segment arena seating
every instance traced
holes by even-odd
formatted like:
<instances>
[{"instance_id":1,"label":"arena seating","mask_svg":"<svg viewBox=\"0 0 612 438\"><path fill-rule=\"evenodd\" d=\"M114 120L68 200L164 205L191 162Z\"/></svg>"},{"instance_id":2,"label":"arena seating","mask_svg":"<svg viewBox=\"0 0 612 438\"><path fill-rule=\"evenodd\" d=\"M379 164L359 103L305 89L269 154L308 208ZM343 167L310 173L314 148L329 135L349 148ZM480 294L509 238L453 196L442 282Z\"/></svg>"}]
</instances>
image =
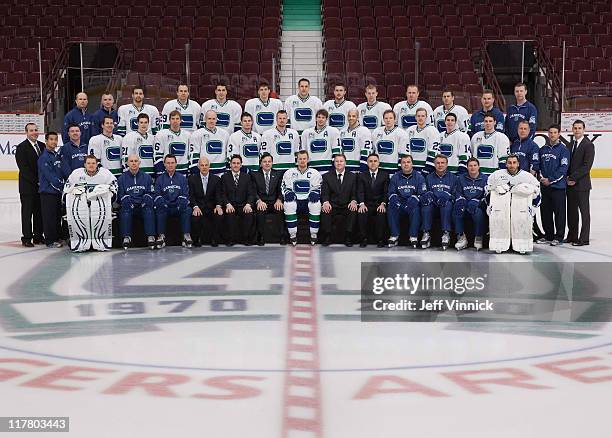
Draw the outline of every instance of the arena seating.
<instances>
[{"instance_id":1,"label":"arena seating","mask_svg":"<svg viewBox=\"0 0 612 438\"><path fill-rule=\"evenodd\" d=\"M599 90L605 95L612 95L610 88L612 81L612 3L607 1L587 2L519 0L515 1L495 0L466 0L458 4L449 0L323 0L323 11L327 83L331 86L326 91L331 98L333 83L338 80L359 88L368 83L377 83L380 98L391 103L405 99L405 84L415 82L415 41L420 44L419 57L420 61L418 82L424 87L426 96L437 98L442 86L472 95L482 90L476 68L484 40L535 40L541 45L555 65L555 74L561 75L561 46L564 39L567 45L566 82L569 88ZM349 96L356 102L364 101L361 93Z\"/></svg>"}]
</instances>

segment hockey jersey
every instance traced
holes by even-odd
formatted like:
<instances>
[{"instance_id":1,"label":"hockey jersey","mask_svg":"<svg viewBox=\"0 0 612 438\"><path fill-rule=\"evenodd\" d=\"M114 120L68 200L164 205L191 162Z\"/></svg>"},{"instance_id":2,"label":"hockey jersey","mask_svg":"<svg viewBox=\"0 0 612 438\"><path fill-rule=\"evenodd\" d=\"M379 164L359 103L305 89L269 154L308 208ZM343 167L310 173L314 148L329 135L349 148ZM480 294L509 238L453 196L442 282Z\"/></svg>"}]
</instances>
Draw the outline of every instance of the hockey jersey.
<instances>
[{"instance_id":1,"label":"hockey jersey","mask_svg":"<svg viewBox=\"0 0 612 438\"><path fill-rule=\"evenodd\" d=\"M448 171L456 173L465 173L467 170L467 162L470 152L470 139L467 134L463 133L459 129L455 129L451 133L445 132L441 134L437 151L431 151L428 153L427 164L430 173L434 172L434 163L436 154L444 154L448 159Z\"/></svg>"},{"instance_id":2,"label":"hockey jersey","mask_svg":"<svg viewBox=\"0 0 612 438\"><path fill-rule=\"evenodd\" d=\"M379 127L372 134L373 149L379 156L381 169L391 172L396 172L399 166L399 161L402 156L410 153L409 144L409 139L407 134L403 129L396 127L388 131L385 127Z\"/></svg>"},{"instance_id":3,"label":"hockey jersey","mask_svg":"<svg viewBox=\"0 0 612 438\"><path fill-rule=\"evenodd\" d=\"M372 151L372 135L370 130L360 125L358 125L353 129L348 128L340 132L340 147L342 152L346 157L346 168L350 171L356 172L367 169L367 157Z\"/></svg>"},{"instance_id":4,"label":"hockey jersey","mask_svg":"<svg viewBox=\"0 0 612 438\"><path fill-rule=\"evenodd\" d=\"M80 168L73 171L70 175L64 187L64 191L65 193L69 192L71 188L78 186L84 186L87 191L91 191L95 186L100 184L109 185L109 189L112 194L116 195L118 190L117 179L110 171L104 168L98 168L92 176L88 174L85 168Z\"/></svg>"},{"instance_id":5,"label":"hockey jersey","mask_svg":"<svg viewBox=\"0 0 612 438\"><path fill-rule=\"evenodd\" d=\"M117 128L118 122L118 115L117 110L112 109L109 111L102 107L92 114L92 127L91 131L92 137L98 135L102 133L102 129L101 125L105 116L109 116L113 118L114 126L113 133L115 133Z\"/></svg>"},{"instance_id":6,"label":"hockey jersey","mask_svg":"<svg viewBox=\"0 0 612 438\"><path fill-rule=\"evenodd\" d=\"M118 177L118 201L120 202L127 198L134 204L140 204L147 203L152 205L154 196L155 188L151 176L140 170L134 175L130 170L127 170Z\"/></svg>"},{"instance_id":7,"label":"hockey jersey","mask_svg":"<svg viewBox=\"0 0 612 438\"><path fill-rule=\"evenodd\" d=\"M318 130L315 128L309 128L304 131L301 136L301 148L309 152L309 167L315 169L320 173L323 174L332 169L333 165L332 161L334 155L340 152L339 140L340 136L340 132L335 128L327 126L323 130Z\"/></svg>"},{"instance_id":8,"label":"hockey jersey","mask_svg":"<svg viewBox=\"0 0 612 438\"><path fill-rule=\"evenodd\" d=\"M50 151L45 148L42 152L38 160L37 164L39 179L39 193L53 194L58 195L63 194L64 178L62 174L60 157L56 151Z\"/></svg>"},{"instance_id":9,"label":"hockey jersey","mask_svg":"<svg viewBox=\"0 0 612 438\"><path fill-rule=\"evenodd\" d=\"M261 152L267 152L271 154L273 158L273 169L283 171L294 167L296 162L295 155L300 149L300 137L296 130L287 127L283 132L279 131L277 127L274 128L266 131L262 134L261 147Z\"/></svg>"},{"instance_id":10,"label":"hockey jersey","mask_svg":"<svg viewBox=\"0 0 612 438\"><path fill-rule=\"evenodd\" d=\"M528 138L523 141L519 138L512 143L510 147L510 153L518 155L520 169L527 171L533 170L537 172L539 171L539 147L533 140Z\"/></svg>"},{"instance_id":11,"label":"hockey jersey","mask_svg":"<svg viewBox=\"0 0 612 438\"><path fill-rule=\"evenodd\" d=\"M159 202L158 198L162 197L166 204L170 205L174 205L180 202L189 203L189 192L187 179L183 174L176 172L171 176L166 172L164 172L156 178L155 185L155 196L154 201L155 203Z\"/></svg>"},{"instance_id":12,"label":"hockey jersey","mask_svg":"<svg viewBox=\"0 0 612 438\"><path fill-rule=\"evenodd\" d=\"M118 114L119 120L117 128L117 133L122 136L126 136L130 132L134 132L138 130L138 123L137 118L139 114L143 113L148 115L149 119L149 127L148 132L154 135L159 131L160 115L157 108L149 104L145 104L140 108L138 108L131 103L131 104L122 105L118 110Z\"/></svg>"},{"instance_id":13,"label":"hockey jersey","mask_svg":"<svg viewBox=\"0 0 612 438\"><path fill-rule=\"evenodd\" d=\"M383 115L385 111L393 109L387 102L376 101L371 105L366 102L361 103L357 108L359 113L359 120L361 125L372 131L383 125Z\"/></svg>"},{"instance_id":14,"label":"hockey jersey","mask_svg":"<svg viewBox=\"0 0 612 438\"><path fill-rule=\"evenodd\" d=\"M188 100L185 104L181 103L178 99L174 99L165 103L165 104L162 110L161 119L161 129L170 129L170 125L169 114L173 111L179 111L181 114L181 124L180 126L181 130L190 133L194 132L198 127L200 119L201 106L196 102L192 100Z\"/></svg>"},{"instance_id":15,"label":"hockey jersey","mask_svg":"<svg viewBox=\"0 0 612 438\"><path fill-rule=\"evenodd\" d=\"M75 107L65 115L62 136L63 143L68 143L70 140L68 134L68 129L71 124L76 124L79 126L81 133L81 137L80 139L82 143L87 144L92 135L94 128L94 120L93 115L86 110L84 111L75 106Z\"/></svg>"},{"instance_id":16,"label":"hockey jersey","mask_svg":"<svg viewBox=\"0 0 612 438\"><path fill-rule=\"evenodd\" d=\"M283 109L283 104L279 99L273 98L269 98L267 102L263 102L260 98L253 98L246 102L244 110L253 116L253 130L257 133L262 134L266 131L274 128L276 121L276 116L278 111Z\"/></svg>"},{"instance_id":17,"label":"hockey jersey","mask_svg":"<svg viewBox=\"0 0 612 438\"><path fill-rule=\"evenodd\" d=\"M89 154L96 156L101 166L111 171L112 175L120 175L123 171L122 148L122 137L118 135L112 135L108 137L102 133L91 138L89 142Z\"/></svg>"},{"instance_id":18,"label":"hockey jersey","mask_svg":"<svg viewBox=\"0 0 612 438\"><path fill-rule=\"evenodd\" d=\"M450 109L446 110L442 104L434 110L433 115L434 124L440 133L446 131L445 118L448 113L452 113L457 116L456 125L462 132L467 132L469 128L470 124L470 117L467 111L463 106L457 105L453 105Z\"/></svg>"},{"instance_id":19,"label":"hockey jersey","mask_svg":"<svg viewBox=\"0 0 612 438\"><path fill-rule=\"evenodd\" d=\"M423 108L427 110L427 123L428 125L433 123L433 112L431 106L425 101L418 100L414 104L410 104L406 101L403 101L396 103L393 109L396 116L396 122L399 127L405 130L412 126L416 125L416 109Z\"/></svg>"},{"instance_id":20,"label":"hockey jersey","mask_svg":"<svg viewBox=\"0 0 612 438\"><path fill-rule=\"evenodd\" d=\"M143 135L140 132L136 131L134 132L130 132L122 139L122 155L124 166L126 166L128 155L136 155L141 159L140 169L144 172L151 176L155 176L154 165L154 145L155 141L154 137L150 132Z\"/></svg>"},{"instance_id":21,"label":"hockey jersey","mask_svg":"<svg viewBox=\"0 0 612 438\"><path fill-rule=\"evenodd\" d=\"M222 103L219 102L215 99L210 99L202 104L201 110L200 123L201 128L205 126L205 120L204 122L205 113L209 110L213 110L217 115L217 121L216 125L218 129L223 129L229 134L231 134L240 128L240 119L242 112L241 106L235 101L229 99Z\"/></svg>"},{"instance_id":22,"label":"hockey jersey","mask_svg":"<svg viewBox=\"0 0 612 438\"><path fill-rule=\"evenodd\" d=\"M316 169L308 168L301 172L298 167L295 167L287 170L284 174L281 187L283 197L289 192L295 193L297 200L307 200L311 192L317 193L320 195L321 190L322 176Z\"/></svg>"},{"instance_id":23,"label":"hockey jersey","mask_svg":"<svg viewBox=\"0 0 612 438\"><path fill-rule=\"evenodd\" d=\"M167 129L159 131L155 138L155 143L154 164L156 175L162 174L165 170L164 165L164 157L168 154L176 155L177 163L176 171L185 175L187 175L190 165L190 151L189 144L190 136L189 132L181 129L177 132Z\"/></svg>"},{"instance_id":24,"label":"hockey jersey","mask_svg":"<svg viewBox=\"0 0 612 438\"><path fill-rule=\"evenodd\" d=\"M390 179L388 191L390 201L395 197L399 197L400 200L407 201L411 196L420 197L427 189L425 178L421 173L414 169L410 174L405 174L400 171L395 173Z\"/></svg>"},{"instance_id":25,"label":"hockey jersey","mask_svg":"<svg viewBox=\"0 0 612 438\"><path fill-rule=\"evenodd\" d=\"M435 200L441 197L447 197L454 201L456 192L456 180L457 176L447 170L441 177L435 171L427 175L426 180L427 191L432 193Z\"/></svg>"},{"instance_id":26,"label":"hockey jersey","mask_svg":"<svg viewBox=\"0 0 612 438\"><path fill-rule=\"evenodd\" d=\"M455 193L456 199L464 199L469 200L473 199L480 200L484 199L486 194L486 190L488 175L481 173L475 178L470 177L469 174L465 173L458 176L456 182L456 186Z\"/></svg>"},{"instance_id":27,"label":"hockey jersey","mask_svg":"<svg viewBox=\"0 0 612 438\"><path fill-rule=\"evenodd\" d=\"M218 128L211 130L205 127L194 132L191 136L189 142L191 160L191 173L197 173L199 168L197 168L200 157L207 157L210 162L210 172L215 175L220 175L225 171L227 164L227 151L229 136L226 130Z\"/></svg>"},{"instance_id":28,"label":"hockey jersey","mask_svg":"<svg viewBox=\"0 0 612 438\"><path fill-rule=\"evenodd\" d=\"M413 125L406 131L409 139L409 149L413 159L413 166L418 170L425 174L429 172L430 168L426 166L428 154L436 154L438 149L440 138L440 134L436 128L430 125L428 125L421 129L417 125Z\"/></svg>"},{"instance_id":29,"label":"hockey jersey","mask_svg":"<svg viewBox=\"0 0 612 438\"><path fill-rule=\"evenodd\" d=\"M259 169L259 159L261 152L261 135L253 131L246 133L242 129L230 135L228 143L228 159L231 159L232 155L237 154L242 157L242 166L250 171L255 171Z\"/></svg>"},{"instance_id":30,"label":"hockey jersey","mask_svg":"<svg viewBox=\"0 0 612 438\"><path fill-rule=\"evenodd\" d=\"M518 123L524 120L528 122L530 127L530 134L529 138L533 139L536 133L536 129L538 112L536 107L531 102L527 101L520 105L514 104L508 106L505 122L505 132L506 134L512 142L518 138Z\"/></svg>"},{"instance_id":31,"label":"hockey jersey","mask_svg":"<svg viewBox=\"0 0 612 438\"><path fill-rule=\"evenodd\" d=\"M67 179L74 170L84 167L85 158L89 152L86 144L77 145L70 141L60 148L59 153L61 164L62 173L64 178Z\"/></svg>"},{"instance_id":32,"label":"hockey jersey","mask_svg":"<svg viewBox=\"0 0 612 438\"><path fill-rule=\"evenodd\" d=\"M536 207L540 205L541 198L540 191L540 183L531 173L520 169L517 173L513 175L509 173L507 169L501 169L492 173L488 178L484 193L488 194L500 185L507 185L511 188L517 185L524 183L528 184L534 187L535 193L532 204Z\"/></svg>"},{"instance_id":33,"label":"hockey jersey","mask_svg":"<svg viewBox=\"0 0 612 438\"><path fill-rule=\"evenodd\" d=\"M550 188L561 189L565 189L567 185L566 177L570 160L570 153L568 148L561 143L557 143L554 145L545 145L540 148L539 153L539 164L541 176L549 179L551 183Z\"/></svg>"},{"instance_id":34,"label":"hockey jersey","mask_svg":"<svg viewBox=\"0 0 612 438\"><path fill-rule=\"evenodd\" d=\"M488 175L501 168L505 168L505 164L509 151L510 142L505 134L495 131L488 133L482 131L477 133L472 137L471 144L471 155L479 160L480 164L480 169L483 174Z\"/></svg>"},{"instance_id":35,"label":"hockey jersey","mask_svg":"<svg viewBox=\"0 0 612 438\"><path fill-rule=\"evenodd\" d=\"M472 114L469 125L469 135L472 136L476 133L484 130L484 117L486 113L483 109ZM500 109L494 106L490 111L486 111L492 113L495 119L495 130L499 132L504 132L504 116Z\"/></svg>"},{"instance_id":36,"label":"hockey jersey","mask_svg":"<svg viewBox=\"0 0 612 438\"><path fill-rule=\"evenodd\" d=\"M289 126L300 133L306 129L314 127L316 123L316 112L321 109L323 105L320 99L314 96L309 95L305 98L302 98L298 95L292 95L285 100L285 110L287 111L289 118Z\"/></svg>"},{"instance_id":37,"label":"hockey jersey","mask_svg":"<svg viewBox=\"0 0 612 438\"><path fill-rule=\"evenodd\" d=\"M329 126L333 127L341 131L346 130L348 127L347 113L352 109L356 109L356 106L353 102L345 100L338 104L334 99L324 102L323 108L327 110L329 114Z\"/></svg>"}]
</instances>

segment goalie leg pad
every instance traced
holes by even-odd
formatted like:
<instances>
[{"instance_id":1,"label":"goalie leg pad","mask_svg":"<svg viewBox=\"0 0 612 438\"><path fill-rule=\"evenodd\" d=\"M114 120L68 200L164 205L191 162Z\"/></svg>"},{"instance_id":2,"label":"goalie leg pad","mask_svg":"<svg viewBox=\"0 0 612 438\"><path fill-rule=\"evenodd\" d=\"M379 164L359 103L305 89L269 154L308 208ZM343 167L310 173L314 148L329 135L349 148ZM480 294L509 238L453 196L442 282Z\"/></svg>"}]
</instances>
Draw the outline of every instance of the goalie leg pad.
<instances>
[{"instance_id":1,"label":"goalie leg pad","mask_svg":"<svg viewBox=\"0 0 612 438\"><path fill-rule=\"evenodd\" d=\"M530 209L531 204L533 199L533 195L526 196L522 193L516 195L512 193L510 210L512 247L517 252L533 252L533 239L532 235L533 223L533 218Z\"/></svg>"},{"instance_id":2,"label":"goalie leg pad","mask_svg":"<svg viewBox=\"0 0 612 438\"><path fill-rule=\"evenodd\" d=\"M89 208L85 194L75 195L69 192L66 197L66 208L68 227L70 242L70 249L75 252L80 252L87 251L91 246L90 223Z\"/></svg>"},{"instance_id":3,"label":"goalie leg pad","mask_svg":"<svg viewBox=\"0 0 612 438\"><path fill-rule=\"evenodd\" d=\"M108 191L91 199L90 204L90 218L92 238L92 245L94 249L101 251L106 251L112 248L112 193Z\"/></svg>"},{"instance_id":4,"label":"goalie leg pad","mask_svg":"<svg viewBox=\"0 0 612 438\"><path fill-rule=\"evenodd\" d=\"M511 198L509 194L501 195L494 190L491 194L491 200L490 207L491 211L490 216L490 239L489 246L491 250L498 252L503 252L508 250L510 246L510 238L511 234L510 223L510 204Z\"/></svg>"}]
</instances>

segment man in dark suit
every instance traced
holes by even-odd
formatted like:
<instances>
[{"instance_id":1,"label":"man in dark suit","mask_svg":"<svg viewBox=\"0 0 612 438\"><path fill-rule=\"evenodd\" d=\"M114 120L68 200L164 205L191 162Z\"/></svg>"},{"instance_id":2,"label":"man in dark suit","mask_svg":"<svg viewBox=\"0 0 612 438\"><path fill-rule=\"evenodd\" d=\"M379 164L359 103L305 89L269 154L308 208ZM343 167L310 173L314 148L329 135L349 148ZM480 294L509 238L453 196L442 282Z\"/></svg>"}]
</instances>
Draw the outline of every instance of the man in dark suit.
<instances>
[{"instance_id":1,"label":"man in dark suit","mask_svg":"<svg viewBox=\"0 0 612 438\"><path fill-rule=\"evenodd\" d=\"M202 245L203 230L209 230L211 246L217 247L222 223L223 210L221 206L220 194L221 180L218 176L210 173L210 163L208 157L200 157L198 164L199 172L190 176L188 179L190 199L190 203L193 210L191 219L192 225L192 237L194 241L194 245L198 247Z\"/></svg>"},{"instance_id":2,"label":"man in dark suit","mask_svg":"<svg viewBox=\"0 0 612 438\"><path fill-rule=\"evenodd\" d=\"M278 227L278 232L281 240L281 244L287 244L286 229L284 224L282 192L281 194L282 173L272 169L273 161L272 154L265 152L261 155L260 162L261 170L251 173L256 193L256 206L257 244L262 247L265 244L264 239L264 231L267 214L274 215L274 219Z\"/></svg>"},{"instance_id":3,"label":"man in dark suit","mask_svg":"<svg viewBox=\"0 0 612 438\"><path fill-rule=\"evenodd\" d=\"M378 247L384 247L387 223L386 212L389 181L389 175L383 170L379 169L380 163L379 156L375 153L371 153L367 159L368 170L360 173L358 177L357 200L359 206L358 211L358 217L360 233L360 247L366 247L369 242L376 242ZM368 233L368 224L370 220L373 220L374 227L372 232Z\"/></svg>"},{"instance_id":4,"label":"man in dark suit","mask_svg":"<svg viewBox=\"0 0 612 438\"><path fill-rule=\"evenodd\" d=\"M26 139L17 146L15 155L16 161L19 171L19 190L21 205L22 240L22 245L26 247L32 247L36 244L43 244L43 231L39 189L38 166L38 159L46 145L42 142L38 141L38 128L36 124L32 123L28 123L25 127Z\"/></svg>"},{"instance_id":5,"label":"man in dark suit","mask_svg":"<svg viewBox=\"0 0 612 438\"><path fill-rule=\"evenodd\" d=\"M574 139L569 147L571 156L567 179L567 210L568 228L567 241L572 243L573 246L580 246L589 245L590 221L590 207L589 200L591 185L590 173L594 160L595 152L593 143L588 138L584 136L585 124L582 120L576 120L571 127L574 135ZM579 221L579 211L582 222L582 226L578 235Z\"/></svg>"},{"instance_id":6,"label":"man in dark suit","mask_svg":"<svg viewBox=\"0 0 612 438\"><path fill-rule=\"evenodd\" d=\"M231 158L229 171L225 172L221 178L221 193L220 197L222 205L225 209L227 225L228 225L229 236L227 246L233 246L238 240L241 233L244 237L244 244L248 246L252 244L253 206L256 198L254 186L250 175L244 172L241 172L242 162L240 155L234 154ZM243 232L240 232L238 225L241 221L241 228Z\"/></svg>"},{"instance_id":7,"label":"man in dark suit","mask_svg":"<svg viewBox=\"0 0 612 438\"><path fill-rule=\"evenodd\" d=\"M352 234L356 218L358 208L357 203L357 174L346 170L346 158L344 154L336 154L334 157L334 170L326 173L323 177L322 181L321 200L322 204L321 223L321 229L324 235L323 245L327 246L331 243L332 221L334 216L344 216L346 230L345 245L349 247L352 246L351 234Z\"/></svg>"}]
</instances>

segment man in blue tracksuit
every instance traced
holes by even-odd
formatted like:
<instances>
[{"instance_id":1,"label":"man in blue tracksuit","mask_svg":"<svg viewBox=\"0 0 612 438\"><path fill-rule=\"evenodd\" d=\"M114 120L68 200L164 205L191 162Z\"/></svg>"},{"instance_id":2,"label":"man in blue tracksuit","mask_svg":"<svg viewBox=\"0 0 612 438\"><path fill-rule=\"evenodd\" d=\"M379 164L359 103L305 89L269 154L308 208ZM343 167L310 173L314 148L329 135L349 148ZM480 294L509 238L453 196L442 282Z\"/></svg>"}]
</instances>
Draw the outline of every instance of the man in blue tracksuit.
<instances>
[{"instance_id":1,"label":"man in blue tracksuit","mask_svg":"<svg viewBox=\"0 0 612 438\"><path fill-rule=\"evenodd\" d=\"M482 109L473 113L470 119L470 125L468 133L471 138L476 133L484 130L484 116L488 113L493 113L495 120L495 131L504 132L504 116L501 110L494 106L494 98L493 91L489 90L484 90L481 99Z\"/></svg>"},{"instance_id":2,"label":"man in blue tracksuit","mask_svg":"<svg viewBox=\"0 0 612 438\"><path fill-rule=\"evenodd\" d=\"M59 248L63 246L59 239L62 237L61 222L62 211L61 208L61 202L64 185L64 179L61 168L61 162L56 149L58 142L58 133L49 131L45 136L46 147L41 154L38 160L39 189L45 245L49 248Z\"/></svg>"},{"instance_id":3,"label":"man in blue tracksuit","mask_svg":"<svg viewBox=\"0 0 612 438\"><path fill-rule=\"evenodd\" d=\"M427 249L430 245L430 232L433 220L434 211L439 211L443 234L442 239L442 248L447 249L450 243L451 218L455 196L456 182L456 176L452 173L448 171L448 159L445 155L439 154L434 159L435 172L430 173L426 178L426 185L427 191L421 195L420 199L421 203L422 227L423 233L421 240L421 246Z\"/></svg>"},{"instance_id":4,"label":"man in blue tracksuit","mask_svg":"<svg viewBox=\"0 0 612 438\"><path fill-rule=\"evenodd\" d=\"M122 173L118 179L118 202L122 205L119 213L120 221L120 230L124 249L128 249L131 245L132 225L132 220L134 216L138 216L142 218L144 225L144 230L147 237L147 243L150 249L155 249L156 245L155 232L155 214L153 204L155 193L152 177L140 170L140 159L138 155L132 154L127 157L127 162L128 170Z\"/></svg>"},{"instance_id":5,"label":"man in blue tracksuit","mask_svg":"<svg viewBox=\"0 0 612 438\"><path fill-rule=\"evenodd\" d=\"M80 128L81 134L81 140L86 146L92 136L92 129L94 125L93 115L87 111L88 101L87 93L81 92L76 95L75 103L77 105L65 115L62 133L63 144L69 142L69 137L68 128L75 123Z\"/></svg>"},{"instance_id":6,"label":"man in blue tracksuit","mask_svg":"<svg viewBox=\"0 0 612 438\"><path fill-rule=\"evenodd\" d=\"M78 125L72 124L68 129L69 141L64 143L59 152L59 156L61 161L61 166L63 178L66 180L75 169L84 168L85 159L88 154L88 148L87 143L82 142L80 129Z\"/></svg>"},{"instance_id":7,"label":"man in blue tracksuit","mask_svg":"<svg viewBox=\"0 0 612 438\"><path fill-rule=\"evenodd\" d=\"M413 161L411 155L403 155L400 162L401 170L395 173L390 180L388 191L389 196L388 201L388 221L390 229L390 237L388 243L389 247L397 246L400 233L400 215L407 215L409 218L409 236L411 246L416 248L418 241L418 233L421 219L420 214L420 197L427 189L425 179L418 171L413 169Z\"/></svg>"},{"instance_id":8,"label":"man in blue tracksuit","mask_svg":"<svg viewBox=\"0 0 612 438\"><path fill-rule=\"evenodd\" d=\"M167 218L169 216L179 217L183 235L183 246L191 249L193 242L190 233L192 209L189 205L189 192L187 179L183 174L176 172L177 160L175 156L171 154L167 154L164 159L165 172L157 177L155 183L155 192L154 205L156 213L156 217L158 237L156 243L158 249L165 247L165 234Z\"/></svg>"},{"instance_id":9,"label":"man in blue tracksuit","mask_svg":"<svg viewBox=\"0 0 612 438\"><path fill-rule=\"evenodd\" d=\"M113 132L115 134L118 123L118 115L117 111L113 107L114 103L114 99L113 95L109 93L110 94L103 94L101 97L101 107L97 111L93 113L92 118L92 128L91 137L98 135L102 133L102 126L103 120L105 116L109 116L113 118L114 124Z\"/></svg>"},{"instance_id":10,"label":"man in blue tracksuit","mask_svg":"<svg viewBox=\"0 0 612 438\"><path fill-rule=\"evenodd\" d=\"M458 250L463 250L468 246L468 242L464 232L464 222L466 217L472 218L474 226L474 247L478 250L482 249L482 244L484 232L486 215L485 187L487 183L488 176L480 172L480 164L477 158L473 157L467 161L468 174L458 175L457 180L455 194L455 201L453 211L453 218L457 240L455 247Z\"/></svg>"},{"instance_id":11,"label":"man in blue tracksuit","mask_svg":"<svg viewBox=\"0 0 612 438\"><path fill-rule=\"evenodd\" d=\"M549 243L554 246L560 245L563 241L565 232L566 220L566 177L569 166L570 153L567 147L560 142L560 125L551 125L548 131L549 143L541 148L539 152L541 193L542 198L541 205L541 214L545 237L539 240L538 243Z\"/></svg>"},{"instance_id":12,"label":"man in blue tracksuit","mask_svg":"<svg viewBox=\"0 0 612 438\"><path fill-rule=\"evenodd\" d=\"M518 125L520 121L524 120L528 122L530 127L530 133L529 138L533 139L535 135L536 131L538 111L534 105L526 99L527 91L527 86L523 83L517 83L514 88L514 92L516 99L516 104L509 105L507 110L505 122L505 132L511 143L518 139Z\"/></svg>"},{"instance_id":13,"label":"man in blue tracksuit","mask_svg":"<svg viewBox=\"0 0 612 438\"><path fill-rule=\"evenodd\" d=\"M511 143L510 150L510 154L514 154L518 156L520 169L531 173L535 176L539 173L539 146L534 141L530 133L530 126L528 122L522 119L518 124L517 130L518 138Z\"/></svg>"}]
</instances>

